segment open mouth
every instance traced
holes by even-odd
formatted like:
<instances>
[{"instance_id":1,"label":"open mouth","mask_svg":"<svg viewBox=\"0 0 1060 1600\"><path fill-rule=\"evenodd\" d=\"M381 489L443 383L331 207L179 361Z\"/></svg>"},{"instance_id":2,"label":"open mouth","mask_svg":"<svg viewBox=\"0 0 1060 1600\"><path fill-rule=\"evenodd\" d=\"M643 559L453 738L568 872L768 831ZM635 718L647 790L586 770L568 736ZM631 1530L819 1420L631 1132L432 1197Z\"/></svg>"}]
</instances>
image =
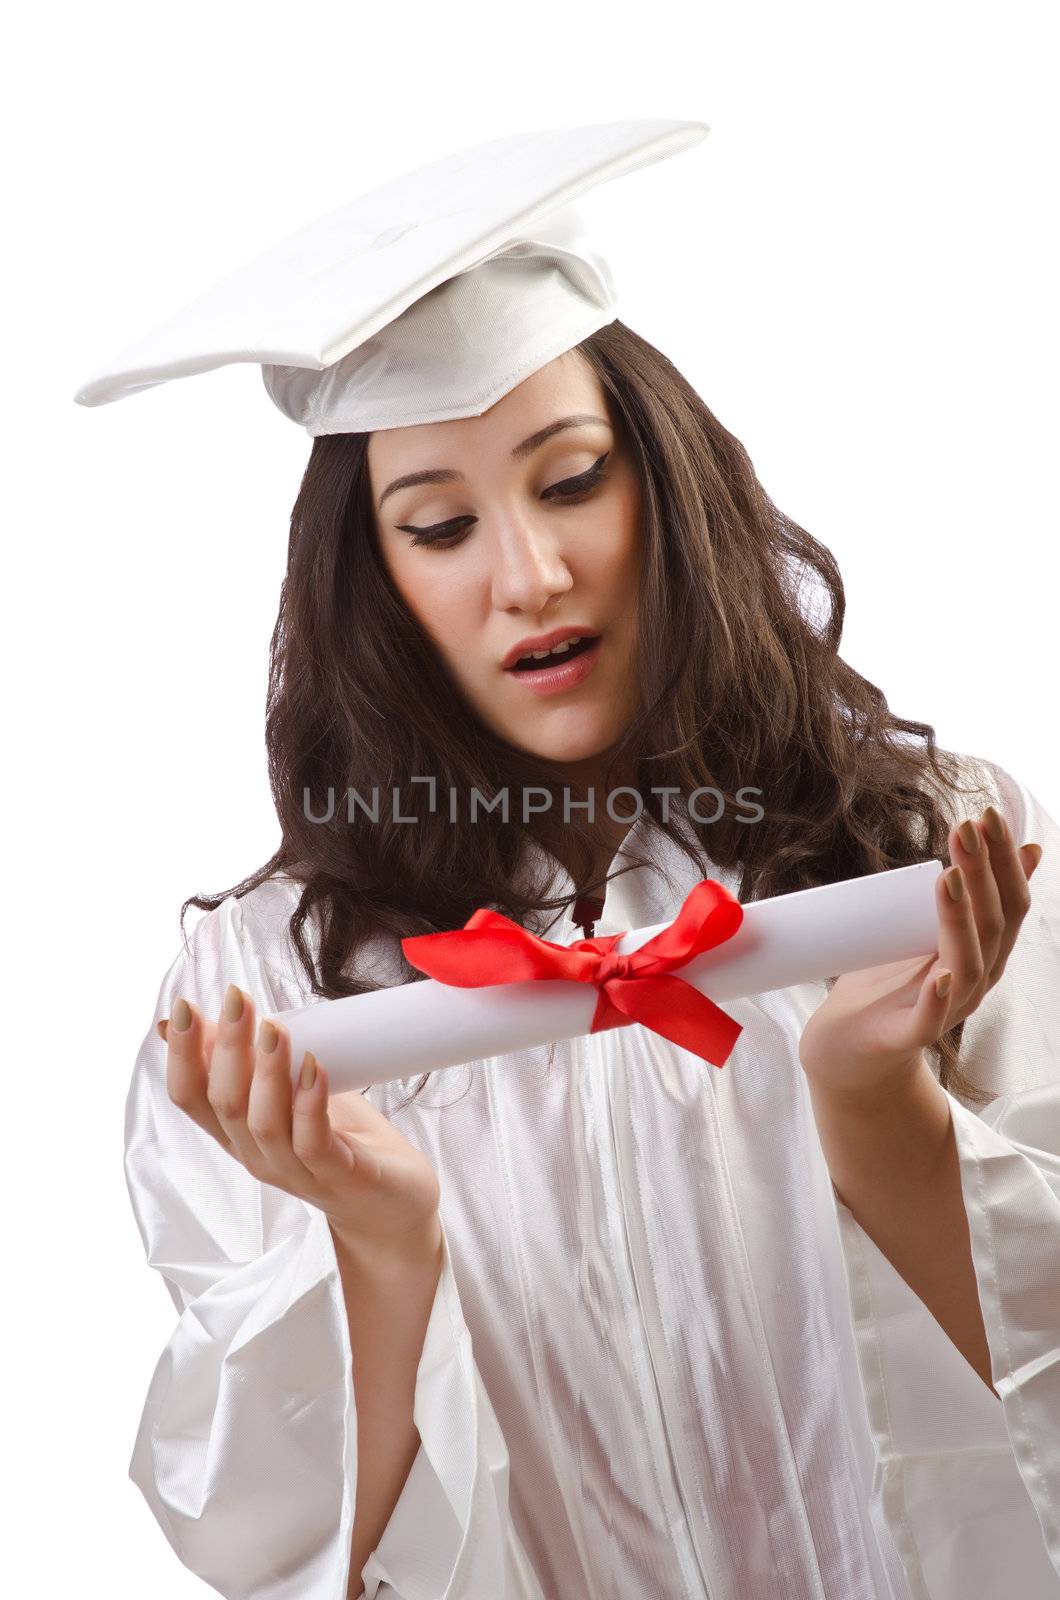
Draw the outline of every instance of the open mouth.
<instances>
[{"instance_id":1,"label":"open mouth","mask_svg":"<svg viewBox=\"0 0 1060 1600\"><path fill-rule=\"evenodd\" d=\"M599 636L586 636L567 646L553 650L542 656L530 656L521 658L509 670L516 673L538 671L567 663L586 651L596 644Z\"/></svg>"}]
</instances>

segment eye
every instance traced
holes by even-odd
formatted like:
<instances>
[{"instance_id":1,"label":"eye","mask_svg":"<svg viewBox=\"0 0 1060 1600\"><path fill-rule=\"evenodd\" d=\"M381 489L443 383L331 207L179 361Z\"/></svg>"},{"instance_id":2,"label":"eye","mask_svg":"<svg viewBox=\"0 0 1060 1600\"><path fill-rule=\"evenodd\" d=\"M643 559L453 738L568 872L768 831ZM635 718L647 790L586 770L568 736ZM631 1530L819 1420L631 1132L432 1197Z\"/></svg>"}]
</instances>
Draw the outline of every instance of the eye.
<instances>
[{"instance_id":1,"label":"eye","mask_svg":"<svg viewBox=\"0 0 1060 1600\"><path fill-rule=\"evenodd\" d=\"M552 495L563 499L578 498L590 491L603 479L603 465L607 458L606 454L599 458L588 471L578 476L562 481L544 492L545 496Z\"/></svg>"},{"instance_id":2,"label":"eye","mask_svg":"<svg viewBox=\"0 0 1060 1600\"><path fill-rule=\"evenodd\" d=\"M475 519L471 517L463 517L421 528L415 525L397 525L399 530L413 535L410 541L412 545L440 545L444 548L452 548ZM597 487L604 477L603 468L610 452L603 455L584 473L557 483L543 491L542 498L555 498L568 503L583 499Z\"/></svg>"}]
</instances>

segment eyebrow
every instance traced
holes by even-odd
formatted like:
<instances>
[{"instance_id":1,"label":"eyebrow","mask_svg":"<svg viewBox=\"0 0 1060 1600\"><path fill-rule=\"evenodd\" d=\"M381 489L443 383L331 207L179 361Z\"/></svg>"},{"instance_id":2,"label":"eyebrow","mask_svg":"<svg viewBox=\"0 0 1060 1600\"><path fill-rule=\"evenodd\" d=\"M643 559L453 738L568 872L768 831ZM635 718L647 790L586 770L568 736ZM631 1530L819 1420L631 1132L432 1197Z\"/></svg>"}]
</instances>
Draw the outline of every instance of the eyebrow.
<instances>
[{"instance_id":1,"label":"eyebrow","mask_svg":"<svg viewBox=\"0 0 1060 1600\"><path fill-rule=\"evenodd\" d=\"M599 424L610 427L608 419L591 414L575 414L552 422L514 447L511 453L512 459L523 459L530 455L541 445L560 431L590 424ZM429 484L442 484L464 480L464 475L453 469L438 468L422 470L398 477L389 484L380 497L378 504L379 510L390 495L403 488Z\"/></svg>"}]
</instances>

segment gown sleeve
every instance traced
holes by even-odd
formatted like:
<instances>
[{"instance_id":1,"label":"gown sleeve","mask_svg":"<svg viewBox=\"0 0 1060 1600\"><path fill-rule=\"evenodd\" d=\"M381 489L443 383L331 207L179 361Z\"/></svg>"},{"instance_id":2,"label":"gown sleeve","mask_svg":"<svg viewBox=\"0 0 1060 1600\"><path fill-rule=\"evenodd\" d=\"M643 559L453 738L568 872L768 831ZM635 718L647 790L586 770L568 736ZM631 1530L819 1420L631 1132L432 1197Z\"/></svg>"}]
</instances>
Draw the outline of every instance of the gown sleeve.
<instances>
[{"instance_id":1,"label":"gown sleeve","mask_svg":"<svg viewBox=\"0 0 1060 1600\"><path fill-rule=\"evenodd\" d=\"M357 1429L349 1330L330 1228L322 1211L273 1186L262 1184L170 1101L165 1085L165 1048L152 1023L135 1063L125 1114L125 1169L130 1198L149 1262L163 1277L179 1318L150 1381L128 1471L182 1563L230 1600L344 1600L363 1591L349 1571L357 1476ZM422 1442L390 1520L360 1574L365 1600L541 1600L541 1593L508 1513L508 1452L475 1363L443 1227L443 1264L417 1372L413 1414ZM194 1000L206 1016L217 1017L229 981L252 996L259 1016L302 1003L280 984L245 928L240 900L230 897L201 920L162 981L154 1021L168 1015L177 994Z\"/></svg>"},{"instance_id":2,"label":"gown sleeve","mask_svg":"<svg viewBox=\"0 0 1060 1600\"><path fill-rule=\"evenodd\" d=\"M974 1108L949 1093L975 1272L990 1354L994 1397L880 1250L837 1199L858 1353L878 1462L877 1485L917 1600L988 1600L1007 1593L1029 1600L1060 1600L1060 828L1026 787L994 763L978 762L987 795L1005 816L1017 843L1038 842L1044 853L1031 882L1032 903L1003 976L965 1023L960 1058L966 1077L995 1098ZM981 807L970 802L957 815L977 815Z\"/></svg>"}]
</instances>

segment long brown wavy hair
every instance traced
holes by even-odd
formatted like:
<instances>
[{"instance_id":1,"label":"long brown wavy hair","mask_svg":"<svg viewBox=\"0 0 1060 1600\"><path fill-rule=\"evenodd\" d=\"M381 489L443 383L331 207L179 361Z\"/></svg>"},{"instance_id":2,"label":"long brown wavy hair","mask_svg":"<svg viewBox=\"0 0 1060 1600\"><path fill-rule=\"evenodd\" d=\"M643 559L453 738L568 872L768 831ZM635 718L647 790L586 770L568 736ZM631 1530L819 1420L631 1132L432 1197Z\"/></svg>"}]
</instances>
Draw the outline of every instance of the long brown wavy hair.
<instances>
[{"instance_id":1,"label":"long brown wavy hair","mask_svg":"<svg viewBox=\"0 0 1060 1600\"><path fill-rule=\"evenodd\" d=\"M638 622L643 685L641 711L611 753L606 778L633 771L647 818L702 867L690 830L710 862L736 871L743 902L947 855L949 823L942 800L962 789L956 755L937 747L932 726L893 715L884 694L839 657L846 596L832 553L773 506L744 450L666 357L617 319L577 346L603 384L611 422L640 473L644 559ZM547 882L516 885L518 862L528 835L557 859L575 859L574 881L586 893L595 853L590 829L550 808L524 820L483 811L473 827L457 827L414 778L435 775L439 793L486 797L532 784L558 791L562 770L511 747L485 726L459 691L435 647L399 597L380 554L367 467L367 433L316 437L292 513L287 569L270 647L266 734L270 783L283 837L277 851L260 869L226 892L190 896L182 905L210 910L282 871L303 886L288 932L315 995L334 999L377 987L354 976L361 944L381 931L403 936L461 927L476 908L490 906L517 920L570 903L546 896ZM720 791L726 806L715 823L668 819L655 788L687 795L704 786ZM960 1024L936 1045L937 1074L945 1086L971 1100L984 1099L959 1069ZM415 825L336 803L328 821L329 794L388 795L395 786ZM755 787L764 815L751 827L737 790ZM315 960L305 927L312 916L319 936ZM407 982L422 978L398 951Z\"/></svg>"}]
</instances>

